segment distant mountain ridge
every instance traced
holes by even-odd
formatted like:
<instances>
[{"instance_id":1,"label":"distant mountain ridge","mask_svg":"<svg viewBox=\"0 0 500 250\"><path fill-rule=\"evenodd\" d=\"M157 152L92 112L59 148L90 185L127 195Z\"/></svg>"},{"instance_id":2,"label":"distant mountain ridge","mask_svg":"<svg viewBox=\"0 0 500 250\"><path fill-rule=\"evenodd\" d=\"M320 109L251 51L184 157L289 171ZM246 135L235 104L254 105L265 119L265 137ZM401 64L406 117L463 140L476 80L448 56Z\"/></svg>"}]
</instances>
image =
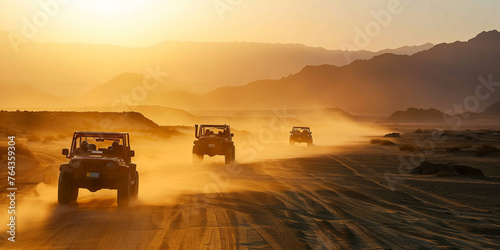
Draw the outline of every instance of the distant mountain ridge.
<instances>
[{"instance_id":1,"label":"distant mountain ridge","mask_svg":"<svg viewBox=\"0 0 500 250\"><path fill-rule=\"evenodd\" d=\"M444 117L449 115L439 110L432 108L428 109L414 108L409 108L404 111L396 111L387 118L381 122L410 123L443 123L447 122ZM473 121L477 119L484 119L482 118L490 119L495 118L500 118L500 102L498 102L493 104L486 108L483 112L477 113L469 113L467 112L463 114L451 114L454 115L462 115L464 121Z\"/></svg>"},{"instance_id":2,"label":"distant mountain ridge","mask_svg":"<svg viewBox=\"0 0 500 250\"><path fill-rule=\"evenodd\" d=\"M428 123L443 122L444 113L436 109L431 108L429 109L410 108L404 111L397 111L393 113L390 117L385 120L385 122L411 123L413 122L418 123L422 123L426 122Z\"/></svg>"},{"instance_id":3,"label":"distant mountain ridge","mask_svg":"<svg viewBox=\"0 0 500 250\"><path fill-rule=\"evenodd\" d=\"M476 117L481 118L500 118L500 102L498 102L493 104L484 110L485 111L481 113L476 115Z\"/></svg>"},{"instance_id":4,"label":"distant mountain ridge","mask_svg":"<svg viewBox=\"0 0 500 250\"><path fill-rule=\"evenodd\" d=\"M298 72L306 65L319 65L323 64L344 65L348 63L346 55L354 59L368 59L380 54L380 52L359 51L347 52L307 46L299 44L282 44L235 42L179 42L167 41L151 47L141 48L131 48L109 45L71 44L38 43L32 42L21 46L19 53L15 53L8 39L8 33L0 31L0 82L32 86L45 92L65 96L75 96L89 91L93 88L125 72L144 74L148 74L148 68L159 68L168 74L176 89L193 93L205 93L219 87L241 85L260 79L277 79ZM385 53L403 54L428 49L429 44L410 50L406 47L383 51Z\"/></svg>"},{"instance_id":5,"label":"distant mountain ridge","mask_svg":"<svg viewBox=\"0 0 500 250\"><path fill-rule=\"evenodd\" d=\"M33 107L36 107L42 104L46 105L48 107L52 107L63 106L68 103L68 99L46 93L32 87L24 85L12 85L0 83L0 109L29 109Z\"/></svg>"},{"instance_id":6,"label":"distant mountain ridge","mask_svg":"<svg viewBox=\"0 0 500 250\"><path fill-rule=\"evenodd\" d=\"M169 84L181 84L170 76L154 90L147 92L143 100L133 105L156 105L186 110L228 110L267 110L284 108L291 109L315 109L327 107L338 107L352 114L389 114L396 110L411 107L434 108L445 111L453 108L455 104L463 105L465 99L474 94L477 86L490 79L494 82L500 82L500 33L495 30L481 33L466 42L443 43L410 56L389 54L379 55L367 60L359 60L344 66L325 65L307 66L295 74L276 80L260 80L251 82L243 86L222 87L205 94L195 94L180 90L170 91ZM123 73L94 89L72 103L78 103L80 98L87 106L109 106L118 98L124 95L130 95L134 88L141 85L145 75L134 73ZM480 112L493 103L500 101L500 91L495 91L488 99L480 101L476 112ZM22 100L22 95L16 99ZM22 106L22 102L17 102Z\"/></svg>"},{"instance_id":7,"label":"distant mountain ridge","mask_svg":"<svg viewBox=\"0 0 500 250\"><path fill-rule=\"evenodd\" d=\"M449 44L440 44L411 56L387 54L381 55L368 60L359 60L342 67L330 65L306 66L299 73L277 80L263 80L252 82L244 86L224 87L203 95L194 95L183 92L177 92L163 96L165 101L162 105L186 109L197 109L202 104L214 109L225 109L229 107L236 109L266 109L285 106L291 109L305 107L315 108L322 107L339 107L351 113L358 114L390 114L396 109L415 106L426 108L450 109L455 104L463 104L465 98L475 93L476 87L481 84L479 77L487 79L491 76L492 80L498 82L500 77L500 34L497 30L482 33L466 42L457 42ZM489 105L500 100L500 91L495 91L488 100L481 101L477 111L481 111ZM182 100L192 100L187 103Z\"/></svg>"}]
</instances>

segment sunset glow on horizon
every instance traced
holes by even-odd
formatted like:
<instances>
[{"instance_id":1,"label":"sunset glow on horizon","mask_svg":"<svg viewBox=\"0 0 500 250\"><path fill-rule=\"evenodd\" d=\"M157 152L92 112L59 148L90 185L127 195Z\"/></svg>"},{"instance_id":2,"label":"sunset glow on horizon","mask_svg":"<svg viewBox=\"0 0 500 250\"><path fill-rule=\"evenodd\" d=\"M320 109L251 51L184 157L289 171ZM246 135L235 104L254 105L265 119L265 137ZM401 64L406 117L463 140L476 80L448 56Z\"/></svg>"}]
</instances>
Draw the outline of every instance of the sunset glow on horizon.
<instances>
[{"instance_id":1,"label":"sunset glow on horizon","mask_svg":"<svg viewBox=\"0 0 500 250\"><path fill-rule=\"evenodd\" d=\"M21 1L8 0L0 2L0 14L3 20L0 24L0 29L19 35L27 34L33 25L39 32L30 39L36 42L110 44L131 47L147 47L166 41L227 42L237 41L271 43L298 43L310 46L331 49L345 49L342 43L354 44L357 36L367 35L371 43L354 48L374 51L408 45L417 45L428 43L450 42L467 39L483 30L499 29L500 16L496 14L500 8L500 2L492 0L482 1L413 1L302 1L298 0L278 1L231 1L221 0L205 1L155 0L140 1L128 0L89 0L60 1L54 0L32 1ZM385 15L390 8L399 10L391 15ZM371 39L370 33L376 35L376 39Z\"/></svg>"}]
</instances>

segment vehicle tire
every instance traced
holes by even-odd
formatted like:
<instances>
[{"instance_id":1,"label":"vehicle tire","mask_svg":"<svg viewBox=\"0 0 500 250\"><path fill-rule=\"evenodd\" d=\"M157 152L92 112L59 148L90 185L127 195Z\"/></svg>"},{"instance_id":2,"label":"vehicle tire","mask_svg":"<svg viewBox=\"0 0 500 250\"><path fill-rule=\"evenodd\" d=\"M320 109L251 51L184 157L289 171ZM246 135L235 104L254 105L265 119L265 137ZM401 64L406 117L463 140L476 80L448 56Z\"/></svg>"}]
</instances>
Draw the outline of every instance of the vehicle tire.
<instances>
[{"instance_id":1,"label":"vehicle tire","mask_svg":"<svg viewBox=\"0 0 500 250\"><path fill-rule=\"evenodd\" d=\"M137 171L136 170L135 179L134 185L132 185L131 192L131 196L132 200L137 200L138 196L139 186L139 175Z\"/></svg>"},{"instance_id":2,"label":"vehicle tire","mask_svg":"<svg viewBox=\"0 0 500 250\"><path fill-rule=\"evenodd\" d=\"M117 203L119 207L125 207L129 205L131 194L130 176L129 174L127 180L122 183L122 185L118 188L117 193Z\"/></svg>"},{"instance_id":3,"label":"vehicle tire","mask_svg":"<svg viewBox=\"0 0 500 250\"><path fill-rule=\"evenodd\" d=\"M232 149L232 162L235 162L235 148L233 144Z\"/></svg>"},{"instance_id":4,"label":"vehicle tire","mask_svg":"<svg viewBox=\"0 0 500 250\"><path fill-rule=\"evenodd\" d=\"M202 153L201 155L199 154L193 153L193 163L197 164L202 162L204 157Z\"/></svg>"},{"instance_id":5,"label":"vehicle tire","mask_svg":"<svg viewBox=\"0 0 500 250\"><path fill-rule=\"evenodd\" d=\"M76 202L78 197L79 192L79 188L77 187L73 187L73 185L70 189L70 201L72 202Z\"/></svg>"},{"instance_id":6,"label":"vehicle tire","mask_svg":"<svg viewBox=\"0 0 500 250\"><path fill-rule=\"evenodd\" d=\"M313 141L311 140L307 142L308 147L309 146L312 146L313 145Z\"/></svg>"},{"instance_id":7,"label":"vehicle tire","mask_svg":"<svg viewBox=\"0 0 500 250\"><path fill-rule=\"evenodd\" d=\"M232 150L232 147L228 147L228 148L225 153L225 164L231 164L233 162L233 158L234 150Z\"/></svg>"},{"instance_id":8,"label":"vehicle tire","mask_svg":"<svg viewBox=\"0 0 500 250\"><path fill-rule=\"evenodd\" d=\"M59 175L58 190L58 200L59 204L68 204L71 202L72 198L72 183L70 175L66 173L61 172Z\"/></svg>"},{"instance_id":9,"label":"vehicle tire","mask_svg":"<svg viewBox=\"0 0 500 250\"><path fill-rule=\"evenodd\" d=\"M192 154L193 159L193 163L197 164L198 163L202 162L204 157L203 153L199 152L200 151L196 149L198 148L193 148L193 156Z\"/></svg>"}]
</instances>

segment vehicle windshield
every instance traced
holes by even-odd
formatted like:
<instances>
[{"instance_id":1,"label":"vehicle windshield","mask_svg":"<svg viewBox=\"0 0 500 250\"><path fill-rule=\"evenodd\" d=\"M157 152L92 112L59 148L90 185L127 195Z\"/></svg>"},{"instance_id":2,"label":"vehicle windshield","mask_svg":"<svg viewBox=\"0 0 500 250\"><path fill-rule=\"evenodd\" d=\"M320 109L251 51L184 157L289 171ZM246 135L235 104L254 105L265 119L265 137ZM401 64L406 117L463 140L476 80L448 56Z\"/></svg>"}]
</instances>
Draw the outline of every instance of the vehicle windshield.
<instances>
[{"instance_id":1,"label":"vehicle windshield","mask_svg":"<svg viewBox=\"0 0 500 250\"><path fill-rule=\"evenodd\" d=\"M216 127L202 126L201 129L201 136L219 136L223 137L228 135L228 132L227 127Z\"/></svg>"},{"instance_id":2,"label":"vehicle windshield","mask_svg":"<svg viewBox=\"0 0 500 250\"><path fill-rule=\"evenodd\" d=\"M83 135L80 137L76 137L73 143L72 154L75 155L85 156L92 155L124 155L123 138L109 138L93 136L87 136Z\"/></svg>"},{"instance_id":3,"label":"vehicle windshield","mask_svg":"<svg viewBox=\"0 0 500 250\"><path fill-rule=\"evenodd\" d=\"M295 134L302 133L309 133L310 131L310 129L308 128L303 128L295 127L292 129L292 133L297 133Z\"/></svg>"}]
</instances>

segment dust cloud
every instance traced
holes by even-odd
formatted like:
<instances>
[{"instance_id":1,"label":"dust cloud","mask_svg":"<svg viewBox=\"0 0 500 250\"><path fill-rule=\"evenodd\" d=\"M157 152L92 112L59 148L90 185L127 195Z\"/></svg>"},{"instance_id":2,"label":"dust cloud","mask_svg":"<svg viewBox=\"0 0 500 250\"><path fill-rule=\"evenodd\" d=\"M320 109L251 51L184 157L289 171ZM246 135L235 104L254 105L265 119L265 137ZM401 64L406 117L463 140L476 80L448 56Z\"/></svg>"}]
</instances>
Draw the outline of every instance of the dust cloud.
<instances>
[{"instance_id":1,"label":"dust cloud","mask_svg":"<svg viewBox=\"0 0 500 250\"><path fill-rule=\"evenodd\" d=\"M179 197L185 195L193 195L200 198L200 203L207 199L216 197L225 192L236 192L244 190L256 190L258 184L240 181L238 177L245 168L245 164L262 161L270 161L282 158L300 158L332 152L332 147L367 140L363 137L384 134L385 130L366 124L358 123L350 119L340 118L325 119L323 114L315 114L308 119L311 123L303 123L304 116L288 117L284 118L274 117L254 119L246 118L232 126L236 148L236 162L232 165L224 165L224 156L207 157L202 164L192 164L192 149L194 137L194 127L184 127L181 132L168 139L161 137L152 137L150 133L131 132L131 144L136 153L133 162L137 163L140 178L139 197L131 206L153 206L177 204L182 205L182 201ZM116 190L100 190L93 193L80 188L77 203L69 206L59 206L57 202L57 177L59 164L68 161L59 153L61 148L70 143L69 137L52 142L53 149L47 150L47 144L30 143L30 150L40 161L38 166L32 165L19 167L27 174L31 170L33 175L54 176L25 188L19 198L18 209L18 226L20 232L28 228L33 229L57 214L69 210L87 209L95 207L116 208ZM313 133L314 146L308 147L304 144L288 145L289 132L293 126L310 126ZM212 122L228 123L218 119Z\"/></svg>"}]
</instances>

